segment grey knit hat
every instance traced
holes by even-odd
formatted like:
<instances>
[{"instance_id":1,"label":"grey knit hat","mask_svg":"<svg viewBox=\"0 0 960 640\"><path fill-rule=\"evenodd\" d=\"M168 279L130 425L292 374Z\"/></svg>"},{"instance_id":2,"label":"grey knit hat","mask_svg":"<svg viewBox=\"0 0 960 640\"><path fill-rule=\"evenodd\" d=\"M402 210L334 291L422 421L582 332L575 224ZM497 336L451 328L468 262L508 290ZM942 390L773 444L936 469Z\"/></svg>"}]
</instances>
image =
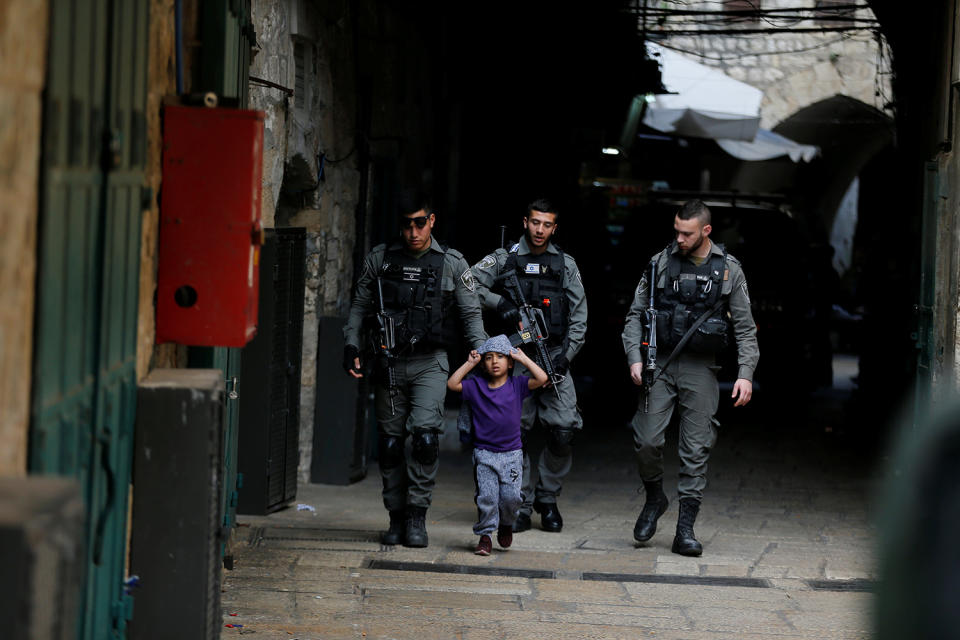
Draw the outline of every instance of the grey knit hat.
<instances>
[{"instance_id":1,"label":"grey knit hat","mask_svg":"<svg viewBox=\"0 0 960 640\"><path fill-rule=\"evenodd\" d=\"M481 355L491 352L499 353L504 355L508 355L516 349L511 344L508 338L505 335L501 334L489 338L485 341L478 351Z\"/></svg>"}]
</instances>

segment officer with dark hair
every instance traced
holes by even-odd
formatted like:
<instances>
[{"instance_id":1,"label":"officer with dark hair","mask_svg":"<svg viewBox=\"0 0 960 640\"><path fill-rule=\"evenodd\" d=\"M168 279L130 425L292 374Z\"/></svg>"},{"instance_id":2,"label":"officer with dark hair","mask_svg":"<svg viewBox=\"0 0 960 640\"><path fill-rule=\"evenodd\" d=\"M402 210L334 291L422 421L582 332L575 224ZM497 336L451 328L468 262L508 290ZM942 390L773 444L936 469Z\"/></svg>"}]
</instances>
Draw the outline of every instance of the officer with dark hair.
<instances>
[{"instance_id":1,"label":"officer with dark hair","mask_svg":"<svg viewBox=\"0 0 960 640\"><path fill-rule=\"evenodd\" d=\"M712 228L710 211L701 200L692 200L683 205L674 218L675 242L653 257L658 266L655 293L657 357L655 376L632 421L639 470L646 494L646 502L635 524L634 539L646 543L656 532L656 523L670 504L663 490L663 460L664 434L676 405L680 410L679 439L680 473L678 485L679 514L672 552L688 556L701 556L702 548L693 531L706 483L707 459L717 437L715 414L719 401L716 356L725 346L730 325L737 345L739 372L733 390L734 406L745 406L752 397L752 377L760 355L746 282L739 261L709 239ZM649 305L649 273L642 278L627 316L622 338L633 382L644 386L643 344L645 312Z\"/></svg>"},{"instance_id":2,"label":"officer with dark hair","mask_svg":"<svg viewBox=\"0 0 960 640\"><path fill-rule=\"evenodd\" d=\"M366 257L359 275L344 334L344 369L355 378L361 378L361 329L379 314L390 326L395 341L390 358L378 357L375 378L375 407L379 433L378 454L383 486L382 497L390 518L389 529L380 536L383 544L425 547L429 544L424 518L430 504L439 462L439 439L442 432L446 383L450 373L446 349L454 344L458 335L457 316L462 324L462 333L473 348L479 348L486 338L472 272L461 253L441 246L431 234L437 220L424 193L410 190L402 193L398 207L400 240L376 246ZM412 454L406 456L405 439L412 435Z\"/></svg>"},{"instance_id":3,"label":"officer with dark hair","mask_svg":"<svg viewBox=\"0 0 960 640\"><path fill-rule=\"evenodd\" d=\"M587 302L579 270L574 259L550 240L557 230L558 211L548 200L540 199L531 203L523 220L525 233L518 243L507 249L498 249L472 267L483 307L500 315L505 334L515 333L518 328L518 308L498 277L515 270L527 303L542 310L549 334L549 352L555 372L564 378L556 386L550 385L537 390L525 401L522 419L524 438L538 419L547 432L547 443L538 461L538 478L535 488L532 481L530 456L525 445L523 457L523 503L514 526L514 532L526 531L531 525L531 509L540 513L542 530L556 532L562 529L563 521L557 505L563 479L572 467L572 438L583 425L577 406L576 392L569 371L570 364L584 343L587 318Z\"/></svg>"}]
</instances>

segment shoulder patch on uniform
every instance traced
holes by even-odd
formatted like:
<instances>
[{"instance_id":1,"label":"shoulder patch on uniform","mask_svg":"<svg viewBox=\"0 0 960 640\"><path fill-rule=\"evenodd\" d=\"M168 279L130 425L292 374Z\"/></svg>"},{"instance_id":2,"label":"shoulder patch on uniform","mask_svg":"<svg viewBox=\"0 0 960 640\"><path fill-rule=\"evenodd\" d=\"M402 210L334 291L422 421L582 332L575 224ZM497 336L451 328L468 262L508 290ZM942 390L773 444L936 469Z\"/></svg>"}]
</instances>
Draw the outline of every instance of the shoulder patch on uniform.
<instances>
[{"instance_id":1,"label":"shoulder patch on uniform","mask_svg":"<svg viewBox=\"0 0 960 640\"><path fill-rule=\"evenodd\" d=\"M460 278L462 282L467 289L471 291L475 291L476 284L472 272L469 268L461 274Z\"/></svg>"},{"instance_id":2,"label":"shoulder patch on uniform","mask_svg":"<svg viewBox=\"0 0 960 640\"><path fill-rule=\"evenodd\" d=\"M740 286L741 289L743 294L746 299L747 302L750 303L750 299L747 287L747 285L746 281L743 281Z\"/></svg>"},{"instance_id":3,"label":"shoulder patch on uniform","mask_svg":"<svg viewBox=\"0 0 960 640\"><path fill-rule=\"evenodd\" d=\"M478 264L477 267L481 269L487 269L493 267L498 263L494 254L489 254L482 259Z\"/></svg>"},{"instance_id":4,"label":"shoulder patch on uniform","mask_svg":"<svg viewBox=\"0 0 960 640\"><path fill-rule=\"evenodd\" d=\"M512 245L512 246L509 251L511 253L516 253L519 249L519 242Z\"/></svg>"}]
</instances>

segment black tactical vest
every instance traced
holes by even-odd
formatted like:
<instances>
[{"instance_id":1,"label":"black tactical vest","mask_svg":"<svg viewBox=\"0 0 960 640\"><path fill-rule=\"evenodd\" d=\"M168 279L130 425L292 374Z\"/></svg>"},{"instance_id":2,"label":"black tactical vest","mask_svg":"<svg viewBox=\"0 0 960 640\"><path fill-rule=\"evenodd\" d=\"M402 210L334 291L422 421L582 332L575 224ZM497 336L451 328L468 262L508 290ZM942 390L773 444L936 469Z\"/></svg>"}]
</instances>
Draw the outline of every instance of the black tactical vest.
<instances>
[{"instance_id":1,"label":"black tactical vest","mask_svg":"<svg viewBox=\"0 0 960 640\"><path fill-rule=\"evenodd\" d=\"M518 244L511 249L504 267L507 273L511 268L516 271L524 297L530 305L542 309L548 332L550 344L561 344L566 335L568 323L568 302L563 286L565 270L564 254L558 248L558 253L545 252L539 255L527 254L523 255L517 254Z\"/></svg>"},{"instance_id":2,"label":"black tactical vest","mask_svg":"<svg viewBox=\"0 0 960 640\"><path fill-rule=\"evenodd\" d=\"M430 250L417 260L403 251L394 249L386 251L381 272L384 310L395 319L397 348L401 354L419 347L444 347L450 339L453 293L444 294L441 287L445 254Z\"/></svg>"},{"instance_id":3,"label":"black tactical vest","mask_svg":"<svg viewBox=\"0 0 960 640\"><path fill-rule=\"evenodd\" d=\"M702 265L697 266L677 252L669 255L664 288L658 290L655 299L657 314L657 334L658 346L668 351L678 344L687 331L703 313L707 312L720 300L726 267L726 253L722 246L718 245L724 254L720 255L712 254ZM726 306L724 305L699 326L684 349L695 353L714 354L726 347L728 340L729 325L726 319Z\"/></svg>"}]
</instances>

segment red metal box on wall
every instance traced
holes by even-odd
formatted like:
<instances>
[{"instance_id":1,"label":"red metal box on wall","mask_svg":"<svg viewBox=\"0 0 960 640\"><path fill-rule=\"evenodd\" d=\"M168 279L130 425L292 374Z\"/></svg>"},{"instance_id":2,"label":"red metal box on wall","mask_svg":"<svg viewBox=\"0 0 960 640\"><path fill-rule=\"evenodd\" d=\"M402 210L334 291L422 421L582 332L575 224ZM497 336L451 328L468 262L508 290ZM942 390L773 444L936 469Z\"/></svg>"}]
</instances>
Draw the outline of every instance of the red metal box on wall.
<instances>
[{"instance_id":1,"label":"red metal box on wall","mask_svg":"<svg viewBox=\"0 0 960 640\"><path fill-rule=\"evenodd\" d=\"M262 243L261 192L264 112L238 109L167 106L165 112L158 271L156 341L194 345L242 347L255 336L258 310L259 252Z\"/></svg>"}]
</instances>

